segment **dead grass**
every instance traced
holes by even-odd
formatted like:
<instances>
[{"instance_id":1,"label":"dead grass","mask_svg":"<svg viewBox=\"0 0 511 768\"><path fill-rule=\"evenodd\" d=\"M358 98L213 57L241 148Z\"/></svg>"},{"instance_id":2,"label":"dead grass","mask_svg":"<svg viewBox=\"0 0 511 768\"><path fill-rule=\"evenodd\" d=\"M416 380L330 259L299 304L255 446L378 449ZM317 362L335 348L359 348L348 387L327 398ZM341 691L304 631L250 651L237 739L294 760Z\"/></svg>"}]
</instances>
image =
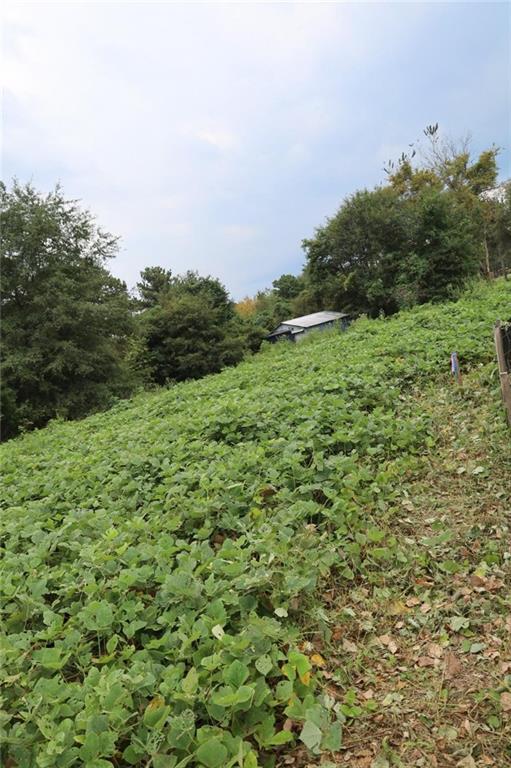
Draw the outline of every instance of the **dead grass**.
<instances>
[{"instance_id":1,"label":"dead grass","mask_svg":"<svg viewBox=\"0 0 511 768\"><path fill-rule=\"evenodd\" d=\"M381 578L349 588L336 586L323 595L332 626L325 636L312 638L309 649L321 653L327 663L322 671L325 695L353 710L345 722L342 751L320 760L352 768L453 768L511 767L511 616L509 521L511 510L511 435L495 402L494 392L478 374L466 376L461 390L449 384L435 386L418 396L417 403L438 427L437 445L423 461L421 472L403 489L401 505L387 514L386 525L390 534L405 542L407 561L391 565ZM310 761L302 749L284 757L284 763L301 765Z\"/></svg>"}]
</instances>

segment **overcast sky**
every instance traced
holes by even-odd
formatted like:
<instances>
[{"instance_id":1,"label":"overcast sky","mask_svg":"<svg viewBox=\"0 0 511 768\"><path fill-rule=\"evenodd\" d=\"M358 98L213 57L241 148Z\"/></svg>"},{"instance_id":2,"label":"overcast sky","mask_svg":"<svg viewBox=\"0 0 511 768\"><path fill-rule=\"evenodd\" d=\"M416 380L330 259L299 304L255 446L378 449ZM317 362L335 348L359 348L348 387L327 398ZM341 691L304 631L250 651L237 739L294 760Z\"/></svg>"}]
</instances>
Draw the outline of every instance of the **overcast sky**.
<instances>
[{"instance_id":1,"label":"overcast sky","mask_svg":"<svg viewBox=\"0 0 511 768\"><path fill-rule=\"evenodd\" d=\"M96 214L102 227L122 237L121 253L109 267L132 288L143 266L159 264L178 272L190 269L220 277L236 299L256 291L284 272L299 272L304 261L300 243L355 189L380 183L384 161L400 154L428 123L439 122L443 131L456 137L471 131L475 153L495 142L505 148L500 158L502 179L511 176L510 7L508 3L205 4L135 3L8 3L4 11L3 179L15 176L47 192L59 180L67 196L79 199Z\"/></svg>"}]
</instances>

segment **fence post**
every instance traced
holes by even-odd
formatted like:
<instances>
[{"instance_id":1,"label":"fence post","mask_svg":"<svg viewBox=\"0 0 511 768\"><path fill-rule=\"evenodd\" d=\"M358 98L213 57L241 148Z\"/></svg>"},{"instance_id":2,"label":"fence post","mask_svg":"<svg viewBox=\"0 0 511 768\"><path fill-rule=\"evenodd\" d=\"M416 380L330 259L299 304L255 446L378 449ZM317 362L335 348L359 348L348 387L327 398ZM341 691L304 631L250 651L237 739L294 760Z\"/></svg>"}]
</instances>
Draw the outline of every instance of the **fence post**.
<instances>
[{"instance_id":1,"label":"fence post","mask_svg":"<svg viewBox=\"0 0 511 768\"><path fill-rule=\"evenodd\" d=\"M510 373L505 355L503 339L503 329L499 320L497 321L494 330L494 337L497 356L498 367L501 387L502 397L507 414L508 423L511 427L511 388Z\"/></svg>"}]
</instances>

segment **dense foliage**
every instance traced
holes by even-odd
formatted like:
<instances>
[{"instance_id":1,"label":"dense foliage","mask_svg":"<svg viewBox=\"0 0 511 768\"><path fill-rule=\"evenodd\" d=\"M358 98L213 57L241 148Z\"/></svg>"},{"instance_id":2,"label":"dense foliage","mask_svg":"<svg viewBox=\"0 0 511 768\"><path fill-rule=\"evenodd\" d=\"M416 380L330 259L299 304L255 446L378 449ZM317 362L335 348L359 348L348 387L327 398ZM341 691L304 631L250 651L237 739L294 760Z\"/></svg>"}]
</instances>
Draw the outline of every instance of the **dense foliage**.
<instances>
[{"instance_id":1,"label":"dense foliage","mask_svg":"<svg viewBox=\"0 0 511 768\"><path fill-rule=\"evenodd\" d=\"M305 268L301 276L283 275L273 282L273 290L264 291L239 303L238 311L255 325L270 330L285 319L328 308L378 316L379 312L393 313L402 308L430 301L442 301L455 298L471 278L481 273L491 275L511 268L511 186L505 194L487 194L496 186L498 148L493 147L472 158L468 140L456 142L441 137L437 125L425 128L425 138L397 160L387 163L385 183L371 190L359 190L345 198L337 212L302 243L306 257Z\"/></svg>"},{"instance_id":2,"label":"dense foliage","mask_svg":"<svg viewBox=\"0 0 511 768\"><path fill-rule=\"evenodd\" d=\"M134 362L146 381L160 385L168 382L196 378L220 371L224 366L235 364L241 360L246 350L245 330L241 321L235 316L233 303L221 282L211 277L202 277L193 271L176 277L158 267L144 269L139 287L142 305L148 308L137 317L137 324L140 342L138 357Z\"/></svg>"},{"instance_id":3,"label":"dense foliage","mask_svg":"<svg viewBox=\"0 0 511 768\"><path fill-rule=\"evenodd\" d=\"M372 190L359 191L345 200L336 214L316 230L315 237L304 241L309 281L319 301L334 307L376 314L380 311L393 312L400 308L433 300L443 300L455 297L470 278L487 267L488 229L490 203L481 195L496 185L498 149L493 148L482 153L476 160L472 160L466 143L458 144L440 139L437 124L424 130L429 142L426 149L419 147L411 153L402 155L397 164L389 161L387 183Z\"/></svg>"},{"instance_id":4,"label":"dense foliage","mask_svg":"<svg viewBox=\"0 0 511 768\"><path fill-rule=\"evenodd\" d=\"M412 391L415 385L448 373L450 351L456 348L464 367L492 360L492 325L496 317L510 315L510 283L504 281L478 286L457 303L411 309L390 319L360 320L347 332L322 334L301 345L278 345L224 373L143 396L76 424L55 424L0 448L4 476L1 513L0 682L2 686L0 733L4 762L21 768L139 766L166 768L270 765L280 745L300 739L313 753L340 748L342 722L353 715L352 701L338 702L319 690L314 669L321 662L301 641L315 631L326 631L324 609L317 597L330 577L348 583L364 576L368 584L383 584L389 563L404 557L404 543L382 531L377 522L382 512L400 514L397 500L418 456L434 444L436 428Z\"/></svg>"},{"instance_id":5,"label":"dense foliage","mask_svg":"<svg viewBox=\"0 0 511 768\"><path fill-rule=\"evenodd\" d=\"M343 203L337 215L317 231L315 239L305 242L310 280L320 300L328 306L354 311L394 313L399 307L454 297L467 280L479 271L480 251L474 219L450 192L426 188L412 199L401 195L391 187L383 187L372 191L357 192Z\"/></svg>"},{"instance_id":6,"label":"dense foliage","mask_svg":"<svg viewBox=\"0 0 511 768\"><path fill-rule=\"evenodd\" d=\"M148 308L153 307L159 304L168 292L172 284L172 271L159 266L147 267L141 271L141 278L137 285L137 289L139 296L138 303L141 308Z\"/></svg>"},{"instance_id":7,"label":"dense foliage","mask_svg":"<svg viewBox=\"0 0 511 768\"><path fill-rule=\"evenodd\" d=\"M130 392L130 375L124 360L127 341L133 327L129 299L125 285L110 274L104 265L116 253L117 241L112 236L98 229L92 216L72 202L66 201L59 188L44 197L29 185L22 186L15 182L10 190L0 186L1 265L2 283L1 307L2 317L2 437L11 437L21 428L40 427L53 417L76 418L111 405L115 398Z\"/></svg>"},{"instance_id":8,"label":"dense foliage","mask_svg":"<svg viewBox=\"0 0 511 768\"><path fill-rule=\"evenodd\" d=\"M14 181L11 188L0 187L2 338L1 438L5 440L23 431L43 426L53 418L75 419L109 407L120 397L125 397L141 386L165 383L203 376L239 362L246 352L259 349L263 331L235 315L233 303L223 285L215 278L203 277L194 272L173 276L171 270L158 266L143 269L134 298L129 296L125 284L111 275L105 264L118 253L118 239L97 227L94 217L75 202L66 200L59 186L45 197L29 184L24 186Z\"/></svg>"},{"instance_id":9,"label":"dense foliage","mask_svg":"<svg viewBox=\"0 0 511 768\"><path fill-rule=\"evenodd\" d=\"M65 198L59 187L45 197L30 185L1 186L2 354L1 439L44 425L53 418L74 419L108 407L142 387L165 384L215 373L259 349L266 334L287 319L323 309L340 309L355 314L389 314L418 303L454 299L469 279L481 272L491 274L511 268L511 188L506 195L487 193L496 183L498 149L491 148L472 159L467 142L458 144L440 139L437 125L425 130L429 143L387 165L387 183L373 190L360 190L345 199L337 213L304 242L306 264L302 275L285 274L273 281L272 287L235 305L218 279L191 272L178 276L162 265L143 268L133 296L129 296L125 285L109 273L106 264L117 252L118 239L100 229L91 214Z\"/></svg>"}]
</instances>

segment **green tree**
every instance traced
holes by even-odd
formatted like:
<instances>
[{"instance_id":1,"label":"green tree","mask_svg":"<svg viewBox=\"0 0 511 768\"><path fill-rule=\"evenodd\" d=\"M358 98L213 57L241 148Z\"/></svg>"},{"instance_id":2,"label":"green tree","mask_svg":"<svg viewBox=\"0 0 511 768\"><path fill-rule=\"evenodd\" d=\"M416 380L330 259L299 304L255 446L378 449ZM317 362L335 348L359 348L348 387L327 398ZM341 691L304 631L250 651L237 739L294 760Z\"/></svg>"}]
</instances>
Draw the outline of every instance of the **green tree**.
<instances>
[{"instance_id":1,"label":"green tree","mask_svg":"<svg viewBox=\"0 0 511 768\"><path fill-rule=\"evenodd\" d=\"M226 321L234 317L234 304L230 298L225 286L216 278L209 276L204 277L200 275L195 271L188 271L183 275L179 275L174 278L169 296L172 297L191 296L200 298L206 302Z\"/></svg>"},{"instance_id":2,"label":"green tree","mask_svg":"<svg viewBox=\"0 0 511 768\"><path fill-rule=\"evenodd\" d=\"M494 195L487 197L484 202L484 244L490 271L511 269L511 182L500 187Z\"/></svg>"},{"instance_id":3,"label":"green tree","mask_svg":"<svg viewBox=\"0 0 511 768\"><path fill-rule=\"evenodd\" d=\"M137 288L140 298L138 301L140 307L147 308L154 306L160 302L162 297L168 292L172 284L172 272L159 266L146 267L141 273L141 279L137 284Z\"/></svg>"},{"instance_id":4,"label":"green tree","mask_svg":"<svg viewBox=\"0 0 511 768\"><path fill-rule=\"evenodd\" d=\"M207 374L220 371L223 367L237 363L243 358L244 344L237 321L232 319L226 321L222 307L217 307L203 296L183 293L143 313L140 319L140 330L142 342L142 357L144 365L152 382L160 385L168 382L201 377Z\"/></svg>"},{"instance_id":5,"label":"green tree","mask_svg":"<svg viewBox=\"0 0 511 768\"><path fill-rule=\"evenodd\" d=\"M302 303L375 314L382 310L389 313L412 303L452 298L461 288L466 280L484 268L485 260L484 246L490 236L497 243L497 228L505 239L505 227L497 227L497 219L505 217L503 208L490 217L490 205L483 193L496 184L498 149L494 147L482 153L475 160L470 155L468 141L459 143L440 139L436 125L425 129L428 145L426 151L420 146L386 166L387 184L371 190L359 191L347 198L333 217L316 230L314 237L303 242L307 260L305 273L309 283L301 298Z\"/></svg>"},{"instance_id":6,"label":"green tree","mask_svg":"<svg viewBox=\"0 0 511 768\"><path fill-rule=\"evenodd\" d=\"M133 328L129 299L125 284L112 276L103 264L117 253L117 239L98 228L92 215L64 197L59 187L44 197L29 184L23 186L14 180L11 190L0 184L1 261L2 283L1 299L2 319L2 435L4 439L13 436L22 428L42 427L53 417L76 418L109 406L116 397L128 394L131 383L123 358L127 342Z\"/></svg>"},{"instance_id":7,"label":"green tree","mask_svg":"<svg viewBox=\"0 0 511 768\"><path fill-rule=\"evenodd\" d=\"M402 281L415 289L412 303L450 299L456 297L467 279L478 274L480 267L481 245L479 238L479 222L451 191L442 192L431 190L423 193L416 202L417 222L413 256L419 268L414 275L409 269L402 271Z\"/></svg>"},{"instance_id":8,"label":"green tree","mask_svg":"<svg viewBox=\"0 0 511 768\"><path fill-rule=\"evenodd\" d=\"M281 277L273 281L272 285L274 290L281 299L289 300L295 298L304 288L304 281L302 276L295 276L291 274L283 274Z\"/></svg>"},{"instance_id":9,"label":"green tree","mask_svg":"<svg viewBox=\"0 0 511 768\"><path fill-rule=\"evenodd\" d=\"M326 224L316 230L315 237L302 243L307 257L307 268L311 283L325 308L355 310L361 312L395 311L399 306L394 290L404 255L412 250L415 227L414 211L396 191L389 187L357 192L346 199L335 216L328 220Z\"/></svg>"}]
</instances>

